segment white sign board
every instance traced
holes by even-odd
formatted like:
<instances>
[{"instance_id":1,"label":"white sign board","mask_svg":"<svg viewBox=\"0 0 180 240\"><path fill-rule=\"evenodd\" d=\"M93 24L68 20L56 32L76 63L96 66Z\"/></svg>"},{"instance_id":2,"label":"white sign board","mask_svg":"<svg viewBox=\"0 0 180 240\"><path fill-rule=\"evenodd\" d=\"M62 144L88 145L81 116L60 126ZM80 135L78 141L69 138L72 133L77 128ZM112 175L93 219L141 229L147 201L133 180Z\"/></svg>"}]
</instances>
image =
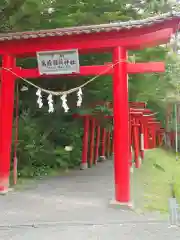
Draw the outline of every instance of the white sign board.
<instances>
[{"instance_id":1,"label":"white sign board","mask_svg":"<svg viewBox=\"0 0 180 240\"><path fill-rule=\"evenodd\" d=\"M66 74L79 73L80 69L79 64L79 57L78 50L65 50L63 51L56 51L38 52L37 54L38 68L41 75L46 74L46 75L61 74Z\"/></svg>"}]
</instances>

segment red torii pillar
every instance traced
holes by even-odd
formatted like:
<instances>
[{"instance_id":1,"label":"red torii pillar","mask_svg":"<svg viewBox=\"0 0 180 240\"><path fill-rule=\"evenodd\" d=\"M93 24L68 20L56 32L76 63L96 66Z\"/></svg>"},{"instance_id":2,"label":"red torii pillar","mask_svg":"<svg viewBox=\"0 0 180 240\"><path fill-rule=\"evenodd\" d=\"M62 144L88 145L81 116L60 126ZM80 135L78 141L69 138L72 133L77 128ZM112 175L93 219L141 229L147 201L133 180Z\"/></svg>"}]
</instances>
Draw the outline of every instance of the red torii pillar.
<instances>
[{"instance_id":1,"label":"red torii pillar","mask_svg":"<svg viewBox=\"0 0 180 240\"><path fill-rule=\"evenodd\" d=\"M149 136L148 132L150 127L149 124L150 121L156 121L155 117L150 116L152 115L147 116L149 115L143 115L141 119L141 128L143 135L143 140L142 138L141 143L145 143L143 144L145 145L140 148L148 149L149 147ZM145 113L147 114L148 112L149 114L152 113L151 110L147 109L145 109L144 112ZM142 149L141 154L143 159L144 150Z\"/></svg>"},{"instance_id":2,"label":"red torii pillar","mask_svg":"<svg viewBox=\"0 0 180 240\"><path fill-rule=\"evenodd\" d=\"M163 143L163 138L165 131L165 129L161 128L158 130L158 146L161 146Z\"/></svg>"},{"instance_id":3,"label":"red torii pillar","mask_svg":"<svg viewBox=\"0 0 180 240\"><path fill-rule=\"evenodd\" d=\"M102 131L101 148L101 154L100 159L101 161L106 160L106 149L107 151L106 146L107 148L106 143L106 136L107 138L106 128L103 128Z\"/></svg>"},{"instance_id":4,"label":"red torii pillar","mask_svg":"<svg viewBox=\"0 0 180 240\"><path fill-rule=\"evenodd\" d=\"M154 120L150 120L149 123L148 123L151 129L152 133L152 148L156 148L157 146L157 131L160 127L160 123L156 121L156 123Z\"/></svg>"},{"instance_id":5,"label":"red torii pillar","mask_svg":"<svg viewBox=\"0 0 180 240\"><path fill-rule=\"evenodd\" d=\"M2 194L8 192L9 184L10 167L11 151L12 128L13 117L14 97L15 79L14 75L10 72L4 69L2 69L1 74L1 88L0 101L1 105L0 112L0 193ZM16 65L14 57L9 55L4 55L2 58L2 66L5 68L14 69L15 65Z\"/></svg>"},{"instance_id":6,"label":"red torii pillar","mask_svg":"<svg viewBox=\"0 0 180 240\"><path fill-rule=\"evenodd\" d=\"M113 81L113 93L114 99L113 103L114 111L114 150L115 156L114 154L115 188L115 201L122 203L129 203L130 199L130 178L129 155L129 129L128 122L129 118L128 113L129 115L128 96L128 84L127 61L127 53L126 49L120 47L114 48L113 57L114 70Z\"/></svg>"},{"instance_id":7,"label":"red torii pillar","mask_svg":"<svg viewBox=\"0 0 180 240\"><path fill-rule=\"evenodd\" d=\"M132 134L134 150L134 156L135 164L136 168L139 168L140 166L140 161L139 157L140 151L140 125L138 117L142 114L140 113L138 113L134 112L136 113L131 112L132 124Z\"/></svg>"},{"instance_id":8,"label":"red torii pillar","mask_svg":"<svg viewBox=\"0 0 180 240\"><path fill-rule=\"evenodd\" d=\"M100 140L101 128L99 124L97 127L96 140L96 142L95 147L96 145L95 150L95 155L94 164L96 165L99 158L99 150Z\"/></svg>"},{"instance_id":9,"label":"red torii pillar","mask_svg":"<svg viewBox=\"0 0 180 240\"><path fill-rule=\"evenodd\" d=\"M140 128L139 126L140 132L140 156L142 161L144 158L144 117L142 112L139 116L136 117L139 119Z\"/></svg>"},{"instance_id":10,"label":"red torii pillar","mask_svg":"<svg viewBox=\"0 0 180 240\"><path fill-rule=\"evenodd\" d=\"M81 168L83 170L88 168L88 162L87 164L88 156L88 145L89 133L89 129L90 121L89 116L85 116L83 117L84 125L84 129L82 149L82 153Z\"/></svg>"},{"instance_id":11,"label":"red torii pillar","mask_svg":"<svg viewBox=\"0 0 180 240\"><path fill-rule=\"evenodd\" d=\"M89 161L89 165L91 168L94 162L94 152L95 138L94 140L95 136L95 129L96 123L94 118L91 118L91 126L90 130L91 128L90 143L90 152Z\"/></svg>"},{"instance_id":12,"label":"red torii pillar","mask_svg":"<svg viewBox=\"0 0 180 240\"><path fill-rule=\"evenodd\" d=\"M133 164L133 154L132 139L133 134L132 131L132 126L133 122L130 112L129 114L129 156L130 166L134 165Z\"/></svg>"},{"instance_id":13,"label":"red torii pillar","mask_svg":"<svg viewBox=\"0 0 180 240\"><path fill-rule=\"evenodd\" d=\"M108 130L107 135L107 156L109 159L111 152L111 134L110 130Z\"/></svg>"},{"instance_id":14,"label":"red torii pillar","mask_svg":"<svg viewBox=\"0 0 180 240\"><path fill-rule=\"evenodd\" d=\"M138 168L140 167L140 161L139 156L140 150L139 146L140 148L139 135L139 129L140 125L136 120L134 117L134 121L132 127L133 125L133 137L134 153L135 167Z\"/></svg>"},{"instance_id":15,"label":"red torii pillar","mask_svg":"<svg viewBox=\"0 0 180 240\"><path fill-rule=\"evenodd\" d=\"M132 115L137 119L137 123L140 124L136 127L139 128L139 132L138 137L138 139L140 134L140 155L141 159L144 159L144 155L145 143L145 137L148 137L146 136L145 135L145 119L144 119L145 117L143 116L143 112L148 110L149 109L144 109L140 110L140 108L138 111L133 109L131 109L131 115Z\"/></svg>"},{"instance_id":16,"label":"red torii pillar","mask_svg":"<svg viewBox=\"0 0 180 240\"><path fill-rule=\"evenodd\" d=\"M121 47L114 48L113 57L114 70L113 81L113 93L114 99L113 103L114 111L114 166L115 175L114 173L115 179L115 197L116 201L126 205L128 205L130 201L130 180L129 147L129 118L128 113L129 115L128 96L128 84L127 55L127 50ZM134 69L134 73L143 73L144 71L136 68L136 64L134 64L135 68ZM159 72L164 72L165 69L162 63L159 66ZM156 69L158 73L158 68L156 65ZM153 71L153 69L150 70Z\"/></svg>"},{"instance_id":17,"label":"red torii pillar","mask_svg":"<svg viewBox=\"0 0 180 240\"><path fill-rule=\"evenodd\" d=\"M146 114L150 114L153 112L151 111L147 109L147 110L143 112L144 115L143 115L144 131L144 149L149 149L150 147L149 131L149 125L148 123L149 119L153 118L149 115L145 115Z\"/></svg>"},{"instance_id":18,"label":"red torii pillar","mask_svg":"<svg viewBox=\"0 0 180 240\"><path fill-rule=\"evenodd\" d=\"M129 152L130 156L130 164L132 167L132 155L133 149L132 145L133 143L133 139L135 140L134 143L137 142L137 136L136 138L137 133L137 129L135 129L139 126L135 126L135 123L133 123L135 118L135 115L141 114L139 110L139 112L137 112L136 108L135 111L133 111L135 106L135 108L138 107L143 107L143 108L145 107L145 103L143 102L129 102L129 108L130 106L129 113L129 133L130 141L129 148L130 154ZM136 158L136 153L137 149L136 147L134 150L134 155ZM136 150L135 152L135 149L136 149Z\"/></svg>"},{"instance_id":19,"label":"red torii pillar","mask_svg":"<svg viewBox=\"0 0 180 240\"><path fill-rule=\"evenodd\" d=\"M141 144L140 143L141 151L140 149L141 154L141 158L143 161L144 157L145 143L145 135L144 137L145 133L144 119L143 114L140 121L140 130L141 128L140 133L140 138L141 136L140 140Z\"/></svg>"}]
</instances>

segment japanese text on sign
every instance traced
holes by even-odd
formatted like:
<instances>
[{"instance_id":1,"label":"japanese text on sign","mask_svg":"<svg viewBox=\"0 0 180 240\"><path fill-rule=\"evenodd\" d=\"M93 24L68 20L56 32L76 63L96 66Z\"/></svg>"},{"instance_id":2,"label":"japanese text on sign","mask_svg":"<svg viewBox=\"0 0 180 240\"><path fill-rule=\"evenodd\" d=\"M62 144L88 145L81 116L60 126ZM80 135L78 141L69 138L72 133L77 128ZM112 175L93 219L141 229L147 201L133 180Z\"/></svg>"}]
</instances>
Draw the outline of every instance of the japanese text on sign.
<instances>
[{"instance_id":1,"label":"japanese text on sign","mask_svg":"<svg viewBox=\"0 0 180 240\"><path fill-rule=\"evenodd\" d=\"M37 54L38 66L40 74L45 74L49 75L58 74L66 74L79 73L79 58L78 51L76 50L66 50L68 51L64 51L38 52Z\"/></svg>"}]
</instances>

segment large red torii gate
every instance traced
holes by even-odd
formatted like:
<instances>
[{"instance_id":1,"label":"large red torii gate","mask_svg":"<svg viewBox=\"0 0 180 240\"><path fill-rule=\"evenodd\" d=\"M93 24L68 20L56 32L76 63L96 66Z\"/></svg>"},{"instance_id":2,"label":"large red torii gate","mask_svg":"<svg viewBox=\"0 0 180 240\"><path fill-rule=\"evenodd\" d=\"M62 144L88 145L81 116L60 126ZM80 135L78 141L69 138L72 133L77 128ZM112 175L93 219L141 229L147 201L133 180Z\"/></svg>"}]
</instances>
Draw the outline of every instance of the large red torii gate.
<instances>
[{"instance_id":1,"label":"large red torii gate","mask_svg":"<svg viewBox=\"0 0 180 240\"><path fill-rule=\"evenodd\" d=\"M180 20L180 13L169 13L161 16L153 17L143 20L105 24L92 26L47 30L31 32L0 34L0 54L2 55L1 88L0 101L1 105L0 112L0 192L7 192L9 185L9 176L11 149L12 126L14 97L14 86L16 77L41 77L35 68L30 70L18 68L16 65L16 58L32 56L36 55L36 52L58 50L65 50L78 49L79 53L100 52L111 52L113 60L112 62L114 66L108 73L113 75L114 117L114 145L115 193L115 198L116 202L127 205L130 201L130 188L129 151L128 106L128 73L136 73L137 69L145 69L138 72L161 71L165 69L162 63L141 64L137 65L129 64L127 58L127 50L140 49L147 47L151 47L168 42L172 34L177 30ZM80 75L94 75L107 68L107 64L104 66L89 66L80 68Z\"/></svg>"}]
</instances>

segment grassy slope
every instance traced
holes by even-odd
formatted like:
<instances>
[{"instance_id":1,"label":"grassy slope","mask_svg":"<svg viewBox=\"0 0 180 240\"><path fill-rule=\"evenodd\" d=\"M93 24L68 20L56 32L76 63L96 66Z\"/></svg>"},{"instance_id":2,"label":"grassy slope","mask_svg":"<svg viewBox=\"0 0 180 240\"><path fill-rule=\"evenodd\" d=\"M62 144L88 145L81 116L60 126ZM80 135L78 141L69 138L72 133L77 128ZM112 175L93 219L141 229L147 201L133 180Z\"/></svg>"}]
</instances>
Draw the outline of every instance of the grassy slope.
<instances>
[{"instance_id":1,"label":"grassy slope","mask_svg":"<svg viewBox=\"0 0 180 240\"><path fill-rule=\"evenodd\" d=\"M174 178L176 194L179 204L180 202L180 161L176 162L174 154L160 149L155 150L150 150L146 151L145 155L145 159L140 169L135 169L132 177L133 185L133 198L135 199L135 203L137 207L150 210L157 210L163 212L168 212L168 199L171 195L170 185Z\"/></svg>"}]
</instances>

